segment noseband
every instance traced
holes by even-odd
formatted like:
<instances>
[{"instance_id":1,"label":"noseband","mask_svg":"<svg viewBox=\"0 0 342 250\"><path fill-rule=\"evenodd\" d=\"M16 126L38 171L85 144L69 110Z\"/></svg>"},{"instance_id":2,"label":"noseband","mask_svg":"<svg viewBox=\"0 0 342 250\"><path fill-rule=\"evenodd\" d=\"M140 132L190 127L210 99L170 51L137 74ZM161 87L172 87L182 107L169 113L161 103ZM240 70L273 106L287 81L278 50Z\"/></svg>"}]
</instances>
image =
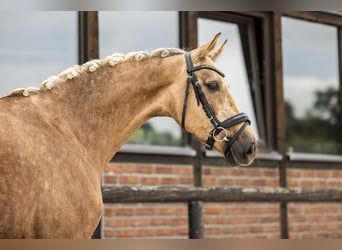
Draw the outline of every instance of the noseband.
<instances>
[{"instance_id":1,"label":"noseband","mask_svg":"<svg viewBox=\"0 0 342 250\"><path fill-rule=\"evenodd\" d=\"M225 153L226 155L227 150L230 150L233 144L238 138L241 133L246 126L251 124L251 123L248 117L245 113L239 113L221 122L216 116L211 107L201 87L195 74L195 72L201 70L206 69L214 71L224 78L224 75L221 71L214 67L209 65L205 65L193 66L191 58L190 52L186 52L185 56L187 68L187 74L188 74L183 107L182 118L182 127L185 131L185 118L190 87L190 83L192 84L195 94L198 106L202 103L202 107L213 127L213 128L209 134L207 141L205 145L208 150L211 150L215 141L224 141L229 144ZM243 123L239 130L231 137L229 137L225 129L232 127L240 123ZM222 140L216 137L220 132L225 132L225 135Z\"/></svg>"}]
</instances>

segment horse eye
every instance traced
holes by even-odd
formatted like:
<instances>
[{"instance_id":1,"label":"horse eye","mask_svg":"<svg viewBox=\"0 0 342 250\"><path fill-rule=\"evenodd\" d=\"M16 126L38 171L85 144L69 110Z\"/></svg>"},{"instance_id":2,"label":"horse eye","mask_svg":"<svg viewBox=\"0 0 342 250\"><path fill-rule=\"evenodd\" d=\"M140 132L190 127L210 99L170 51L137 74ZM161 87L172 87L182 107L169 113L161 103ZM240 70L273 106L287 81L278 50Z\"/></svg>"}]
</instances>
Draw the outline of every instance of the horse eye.
<instances>
[{"instance_id":1,"label":"horse eye","mask_svg":"<svg viewBox=\"0 0 342 250\"><path fill-rule=\"evenodd\" d=\"M213 90L215 91L219 90L219 86L218 82L214 81L207 83L206 84L206 85L209 90Z\"/></svg>"}]
</instances>

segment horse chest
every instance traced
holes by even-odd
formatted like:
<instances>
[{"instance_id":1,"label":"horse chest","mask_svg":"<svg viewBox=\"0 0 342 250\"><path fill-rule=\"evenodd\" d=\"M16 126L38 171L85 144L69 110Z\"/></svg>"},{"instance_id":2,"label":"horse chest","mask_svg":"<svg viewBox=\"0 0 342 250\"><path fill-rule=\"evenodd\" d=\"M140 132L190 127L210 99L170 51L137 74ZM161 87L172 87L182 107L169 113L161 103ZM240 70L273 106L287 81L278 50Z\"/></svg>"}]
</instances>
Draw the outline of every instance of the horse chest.
<instances>
[{"instance_id":1,"label":"horse chest","mask_svg":"<svg viewBox=\"0 0 342 250\"><path fill-rule=\"evenodd\" d=\"M72 185L61 185L58 189L54 189L54 193L50 193L52 200L43 199L42 208L38 213L39 214L41 223L46 223L46 227L40 228L39 229L44 232L50 232L53 234L53 238L89 238L95 230L102 213L102 198L100 188L89 184L88 180L78 181L69 180ZM50 211L47 216L42 212L47 209ZM96 182L95 179L92 183ZM41 224L34 222L38 225Z\"/></svg>"},{"instance_id":2,"label":"horse chest","mask_svg":"<svg viewBox=\"0 0 342 250\"><path fill-rule=\"evenodd\" d=\"M101 215L102 209L102 200L100 184L100 178L95 170L93 170L91 164L86 162L85 157L81 160L76 160L69 155L69 159L60 157L59 160L51 161L40 161L39 165L31 163L29 168L25 164L29 161L21 161L21 157L17 155L15 167L3 169L2 176L4 181L0 183L0 198L7 202L1 202L0 207L2 214L0 221L0 238L89 238L95 230ZM25 189L19 188L24 186Z\"/></svg>"}]
</instances>

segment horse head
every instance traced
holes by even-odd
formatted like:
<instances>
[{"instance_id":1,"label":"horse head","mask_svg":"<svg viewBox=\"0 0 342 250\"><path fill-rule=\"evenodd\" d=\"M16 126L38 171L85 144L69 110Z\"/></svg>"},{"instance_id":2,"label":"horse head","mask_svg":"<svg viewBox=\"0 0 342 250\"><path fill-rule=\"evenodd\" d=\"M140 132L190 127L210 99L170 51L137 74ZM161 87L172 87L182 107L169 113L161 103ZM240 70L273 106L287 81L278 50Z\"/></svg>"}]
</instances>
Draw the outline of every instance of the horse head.
<instances>
[{"instance_id":1,"label":"horse head","mask_svg":"<svg viewBox=\"0 0 342 250\"><path fill-rule=\"evenodd\" d=\"M186 81L183 77L183 86L185 86L185 92L183 106L178 110L182 110L182 114L180 119L183 129L193 134L195 137L206 145L208 149L214 148L223 154L230 165L234 166L251 164L255 157L256 153L256 142L254 134L250 126L250 122L246 113L241 113L235 101L229 86L224 79L224 74L216 67L215 62L223 50L227 41L217 47L220 34L217 34L212 40L197 48L185 54L184 62L185 61L187 75Z\"/></svg>"}]
</instances>

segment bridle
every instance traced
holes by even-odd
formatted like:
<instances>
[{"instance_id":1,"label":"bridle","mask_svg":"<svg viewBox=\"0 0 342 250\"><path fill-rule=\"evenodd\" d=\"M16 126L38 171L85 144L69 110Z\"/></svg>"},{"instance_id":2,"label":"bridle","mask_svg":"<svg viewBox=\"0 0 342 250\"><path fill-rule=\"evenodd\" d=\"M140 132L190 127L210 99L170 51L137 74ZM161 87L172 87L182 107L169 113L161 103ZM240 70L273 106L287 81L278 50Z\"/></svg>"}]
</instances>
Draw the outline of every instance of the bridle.
<instances>
[{"instance_id":1,"label":"bridle","mask_svg":"<svg viewBox=\"0 0 342 250\"><path fill-rule=\"evenodd\" d=\"M216 116L207 99L194 72L205 69L211 70L217 73L223 77L225 76L220 70L214 67L209 65L205 65L193 66L191 58L190 52L185 53L185 57L187 68L187 74L188 74L183 107L182 116L182 127L185 131L185 119L188 99L190 86L190 83L192 83L196 98L198 107L202 103L202 107L213 127L209 134L207 141L205 145L208 150L211 150L216 140L220 142L224 141L229 144L226 149L225 155L229 149L230 151L233 144L238 138L246 126L251 124L251 123L248 117L245 113L239 113L221 122ZM229 137L225 129L232 127L240 123L243 123L239 130L231 137ZM217 135L224 131L226 135L221 139L217 138Z\"/></svg>"}]
</instances>

